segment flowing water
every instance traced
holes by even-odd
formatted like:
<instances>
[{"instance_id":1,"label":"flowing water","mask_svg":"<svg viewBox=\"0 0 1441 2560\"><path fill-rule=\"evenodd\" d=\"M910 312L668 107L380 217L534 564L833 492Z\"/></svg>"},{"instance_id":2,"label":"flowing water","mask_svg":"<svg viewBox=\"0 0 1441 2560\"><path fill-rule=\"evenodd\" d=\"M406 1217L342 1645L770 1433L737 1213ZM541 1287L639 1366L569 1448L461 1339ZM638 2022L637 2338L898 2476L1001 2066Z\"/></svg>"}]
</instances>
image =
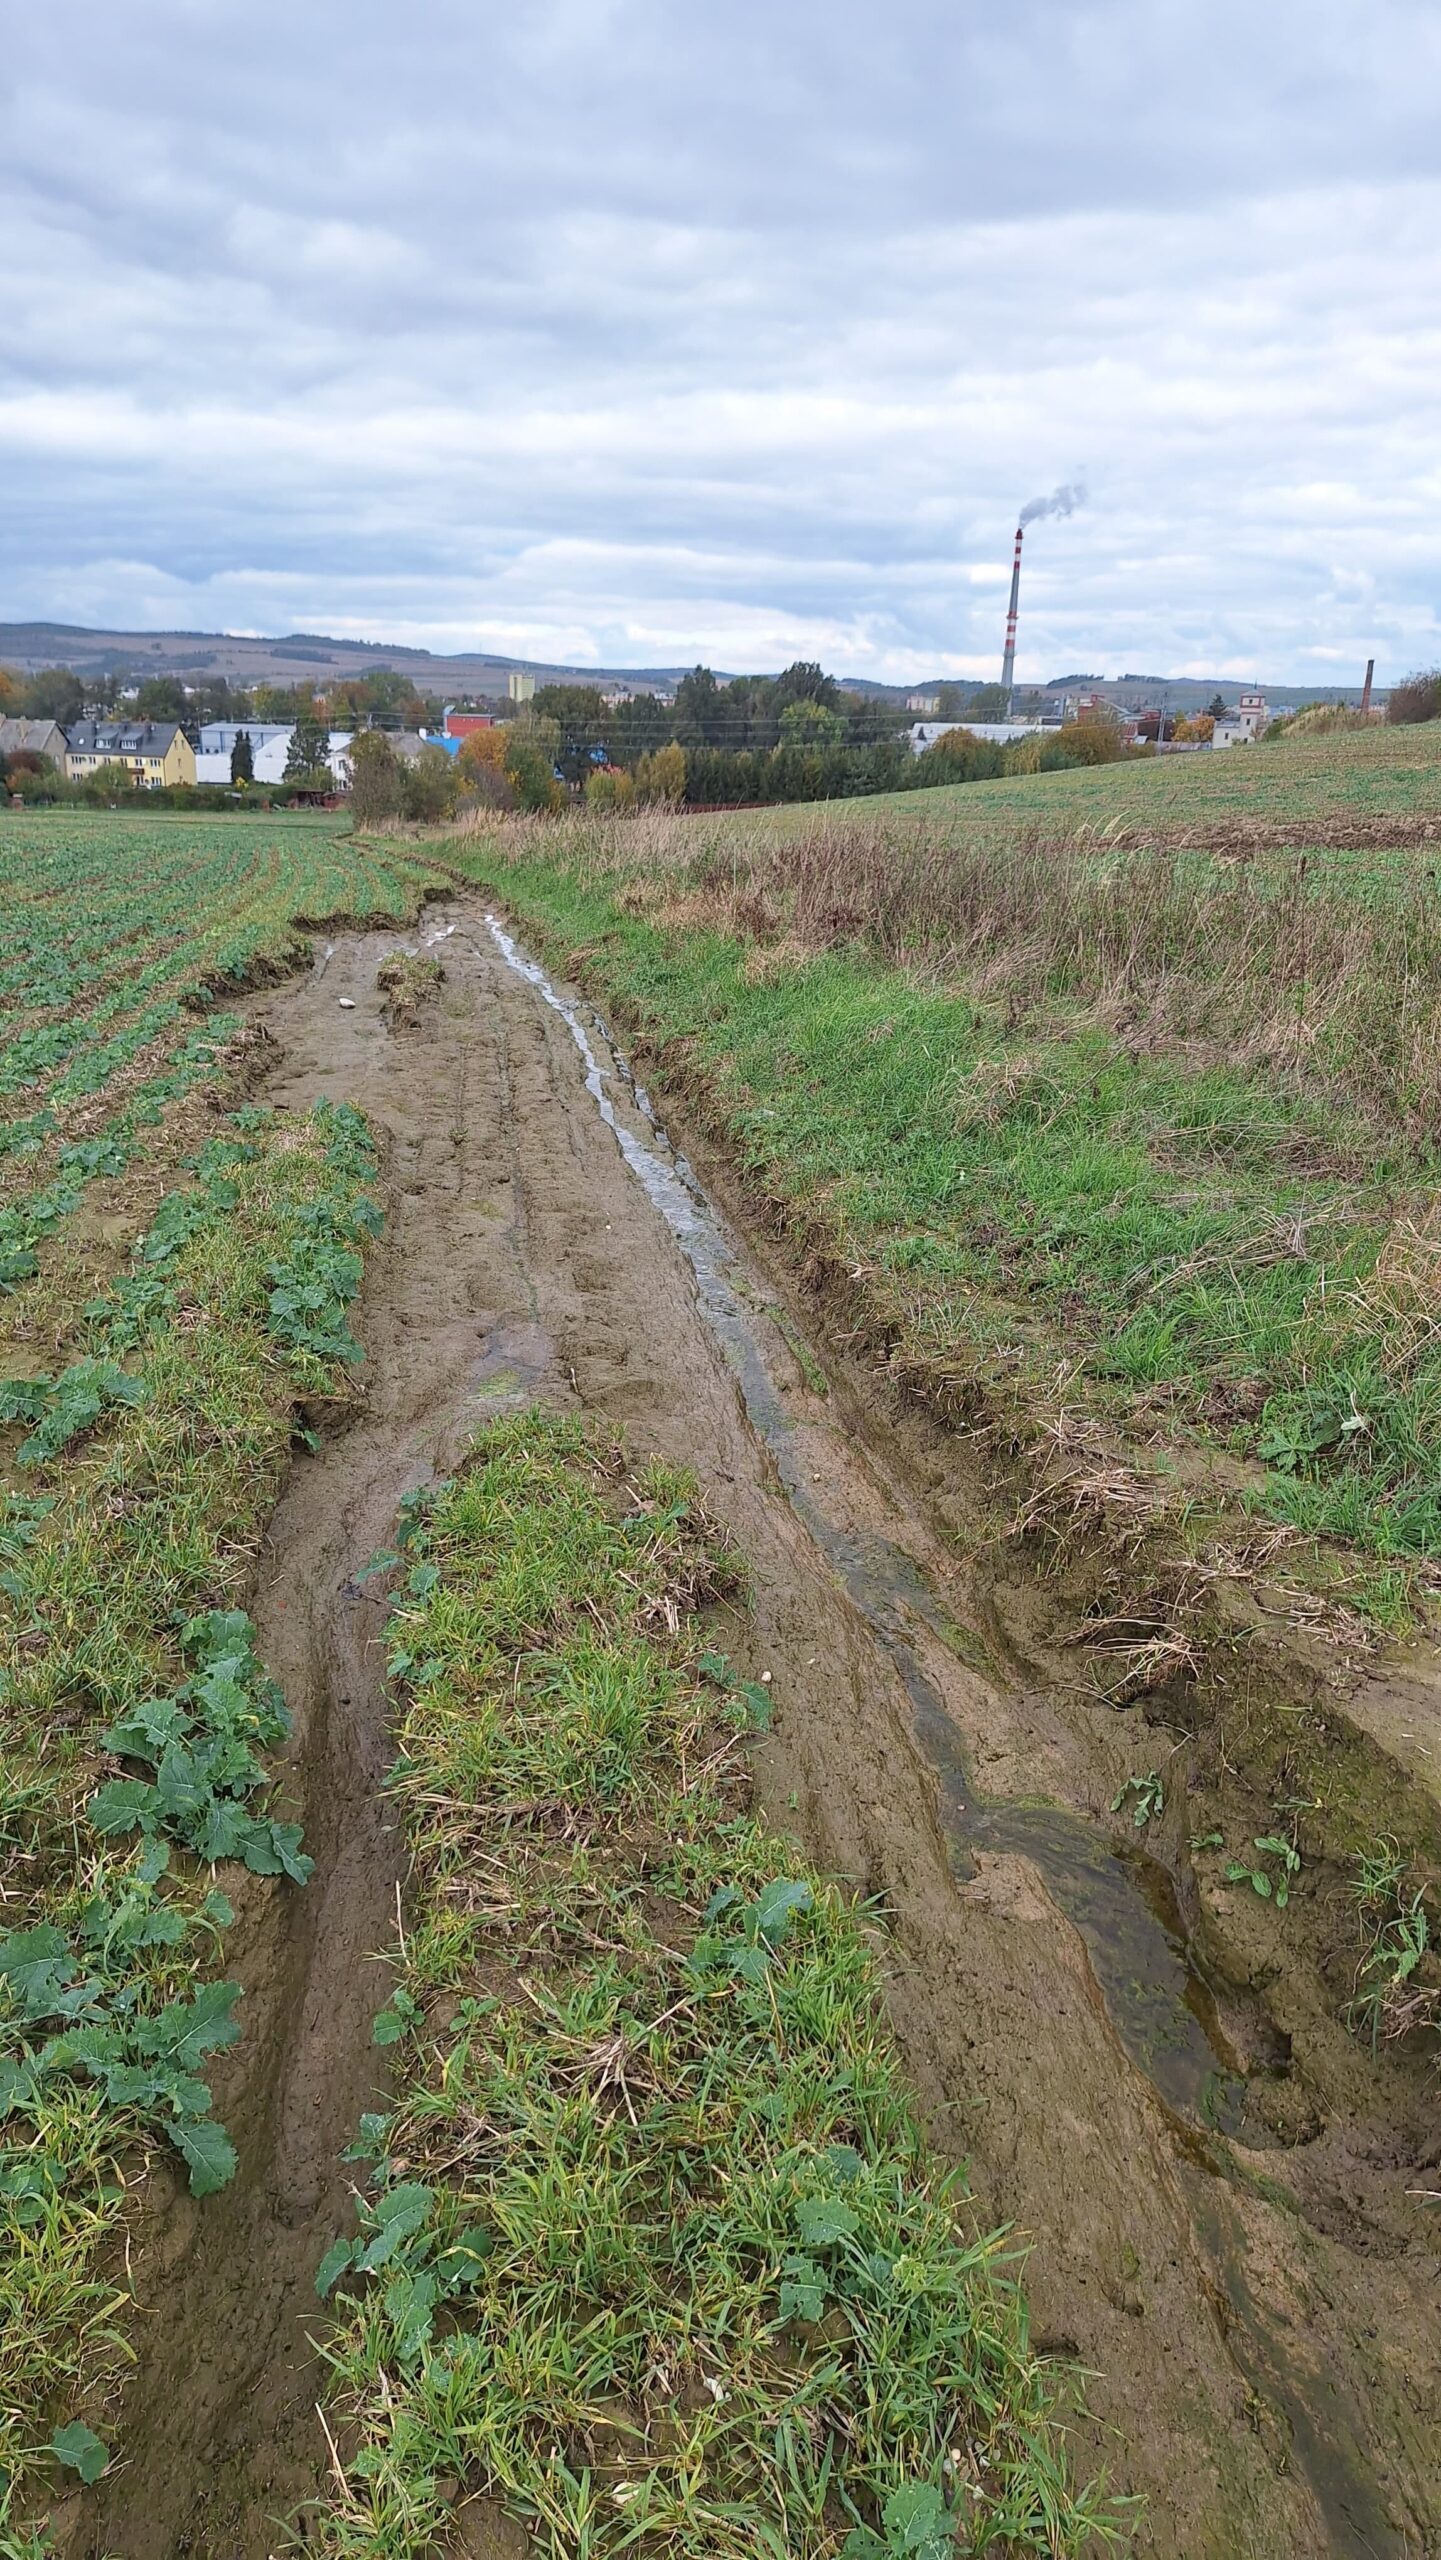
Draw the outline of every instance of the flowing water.
<instances>
[{"instance_id":1,"label":"flowing water","mask_svg":"<svg viewBox=\"0 0 1441 2560\"><path fill-rule=\"evenodd\" d=\"M1189 1955L1170 1877L1154 1859L1121 1856L1084 1816L1051 1804L986 1799L975 1790L965 1740L920 1652L921 1629L963 1659L968 1643L912 1555L876 1534L859 1536L832 1512L797 1454L795 1420L773 1372L758 1310L760 1283L744 1267L686 1157L672 1146L598 1013L558 989L492 913L486 925L503 960L565 1021L582 1059L585 1085L630 1167L679 1244L695 1276L701 1306L735 1373L752 1427L769 1451L786 1494L813 1541L895 1663L913 1707L915 1736L935 1772L957 1871L969 1875L974 1849L1010 1850L1031 1860L1086 1943L1099 1987L1124 2048L1172 2107L1204 2124L1234 2129L1245 2084L1217 2018L1214 1998Z\"/></svg>"}]
</instances>

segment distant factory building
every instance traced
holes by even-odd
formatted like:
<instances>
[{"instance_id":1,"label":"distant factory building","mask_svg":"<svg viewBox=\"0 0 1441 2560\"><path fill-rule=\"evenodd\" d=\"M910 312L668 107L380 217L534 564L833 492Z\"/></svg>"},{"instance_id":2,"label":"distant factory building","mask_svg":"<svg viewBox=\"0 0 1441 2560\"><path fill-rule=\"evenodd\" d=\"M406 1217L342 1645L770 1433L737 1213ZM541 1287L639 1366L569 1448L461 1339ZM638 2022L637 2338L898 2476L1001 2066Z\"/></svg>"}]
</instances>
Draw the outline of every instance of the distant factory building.
<instances>
[{"instance_id":1,"label":"distant factory building","mask_svg":"<svg viewBox=\"0 0 1441 2560\"><path fill-rule=\"evenodd\" d=\"M916 722L911 725L909 734L912 751L918 755L942 737L960 728L976 738L1005 745L1054 725L1034 719L993 722L977 720Z\"/></svg>"},{"instance_id":2,"label":"distant factory building","mask_svg":"<svg viewBox=\"0 0 1441 2560\"><path fill-rule=\"evenodd\" d=\"M196 782L228 785L231 780L231 757L237 738L243 731L249 738L253 760L253 778L256 783L277 783L281 780L294 724L239 720L230 722L207 722L200 727L196 755Z\"/></svg>"},{"instance_id":3,"label":"distant factory building","mask_svg":"<svg viewBox=\"0 0 1441 2560\"><path fill-rule=\"evenodd\" d=\"M239 733L248 735L252 751L252 782L257 787L277 785L284 781L294 724L240 721L207 723L201 727L193 777L199 783L230 785L232 753ZM326 759L339 787L348 789L350 730L333 730L328 733Z\"/></svg>"}]
</instances>

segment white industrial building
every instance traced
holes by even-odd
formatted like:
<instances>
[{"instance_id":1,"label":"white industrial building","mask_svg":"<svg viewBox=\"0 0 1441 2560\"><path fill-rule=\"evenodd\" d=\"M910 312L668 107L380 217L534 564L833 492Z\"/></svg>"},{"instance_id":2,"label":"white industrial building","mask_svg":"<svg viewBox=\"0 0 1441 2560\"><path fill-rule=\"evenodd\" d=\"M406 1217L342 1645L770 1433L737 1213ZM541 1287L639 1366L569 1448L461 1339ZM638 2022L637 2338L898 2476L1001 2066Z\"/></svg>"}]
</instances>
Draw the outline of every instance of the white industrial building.
<instances>
[{"instance_id":1,"label":"white industrial building","mask_svg":"<svg viewBox=\"0 0 1441 2560\"><path fill-rule=\"evenodd\" d=\"M940 738L958 729L963 729L976 738L1004 745L1041 731L1049 725L1038 719L1019 721L989 722L972 720L950 721L923 721L912 724L909 733L912 751L918 755Z\"/></svg>"},{"instance_id":2,"label":"white industrial building","mask_svg":"<svg viewBox=\"0 0 1441 2560\"><path fill-rule=\"evenodd\" d=\"M205 723L200 730L196 759L196 783L231 783L231 759L236 740L242 730L250 739L253 757L253 779L255 786L281 783L295 725L243 721ZM347 731L329 732L327 760L339 788L348 788L350 777L348 752L352 733Z\"/></svg>"}]
</instances>

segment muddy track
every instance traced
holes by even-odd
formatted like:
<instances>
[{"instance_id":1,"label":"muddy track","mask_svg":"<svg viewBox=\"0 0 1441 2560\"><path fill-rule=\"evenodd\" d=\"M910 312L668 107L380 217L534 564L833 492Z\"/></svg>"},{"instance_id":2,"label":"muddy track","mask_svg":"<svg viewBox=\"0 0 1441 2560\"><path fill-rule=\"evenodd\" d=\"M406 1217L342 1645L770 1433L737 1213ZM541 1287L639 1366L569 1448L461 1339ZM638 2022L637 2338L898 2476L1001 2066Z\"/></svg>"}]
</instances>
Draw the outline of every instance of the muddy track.
<instances>
[{"instance_id":1,"label":"muddy track","mask_svg":"<svg viewBox=\"0 0 1441 2560\"><path fill-rule=\"evenodd\" d=\"M1408 2239L1385 2250L1301 2207L1287 2185L1290 2154L1216 2131L1250 2072L1276 2066L1274 2031L1257 1997L1207 1988L1190 1969L1163 1874L1123 1863L1062 1781L1074 1754L1058 1702L1028 1681L845 1384L824 1397L765 1276L713 1217L583 1008L558 996L470 900L428 913L446 975L437 1006L417 1029L390 1031L373 981L394 935L346 934L318 970L255 1004L276 1042L265 1097L300 1109L324 1093L366 1109L384 1145L388 1223L356 1316L368 1356L360 1399L296 1466L253 1601L265 1657L283 1680L297 1720L287 1784L319 1864L305 1894L256 1896L231 1962L246 1987L244 2039L219 2100L244 2164L236 2185L202 2207L165 2193L142 2260L142 2356L118 2434L128 2457L62 2535L74 2560L263 2560L323 2473L313 2271L347 2212L343 2150L378 2083L369 2025L385 1984L373 1956L393 1922L398 1846L378 1783L388 1757L377 1603L353 1577L389 1535L398 1494L451 1462L479 1416L538 1394L625 1422L640 1445L693 1465L754 1575L755 1611L726 1641L773 1674L780 1714L759 1773L769 1801L818 1855L879 1900L893 2025L938 2144L969 2159L982 2210L1036 2241L1027 2279L1040 2342L1077 2355L1096 2377L1076 2456L1148 2500L1138 2548L1171 2555L1421 2555L1441 2548L1434 2257Z\"/></svg>"}]
</instances>

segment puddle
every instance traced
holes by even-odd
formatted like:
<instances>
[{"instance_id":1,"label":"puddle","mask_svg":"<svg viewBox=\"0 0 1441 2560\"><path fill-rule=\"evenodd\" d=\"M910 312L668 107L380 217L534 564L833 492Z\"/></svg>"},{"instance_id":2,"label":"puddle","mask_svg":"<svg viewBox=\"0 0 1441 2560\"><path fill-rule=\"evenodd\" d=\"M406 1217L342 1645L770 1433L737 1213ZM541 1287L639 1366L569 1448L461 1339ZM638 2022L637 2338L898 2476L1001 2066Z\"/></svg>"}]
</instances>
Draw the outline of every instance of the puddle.
<instances>
[{"instance_id":1,"label":"puddle","mask_svg":"<svg viewBox=\"0 0 1441 2560\"><path fill-rule=\"evenodd\" d=\"M499 954L567 1024L582 1059L585 1085L631 1169L687 1256L705 1316L736 1374L752 1428L765 1443L796 1515L895 1664L912 1705L916 1738L938 1777L943 1817L957 1874L971 1876L976 1850L1010 1851L1035 1863L1056 1903L1081 1934L1110 2017L1126 2052L1174 2110L1205 2126L1236 2131L1246 2090L1206 1985L1190 1960L1169 1874L1152 1859L1118 1853L1084 1816L1045 1803L983 1798L974 1787L960 1732L924 1659L928 1639L974 1669L976 1645L954 1622L910 1554L880 1537L860 1537L833 1516L803 1466L793 1418L769 1365L757 1321L760 1302L685 1156L670 1144L599 1014L562 996L492 913L486 924ZM643 1126L643 1136L615 1108L613 1083Z\"/></svg>"},{"instance_id":2,"label":"puddle","mask_svg":"<svg viewBox=\"0 0 1441 2560\"><path fill-rule=\"evenodd\" d=\"M467 1376L467 1399L490 1419L499 1413L523 1410L535 1400L553 1366L553 1350L548 1337L537 1324L503 1320L487 1336L485 1351Z\"/></svg>"}]
</instances>

